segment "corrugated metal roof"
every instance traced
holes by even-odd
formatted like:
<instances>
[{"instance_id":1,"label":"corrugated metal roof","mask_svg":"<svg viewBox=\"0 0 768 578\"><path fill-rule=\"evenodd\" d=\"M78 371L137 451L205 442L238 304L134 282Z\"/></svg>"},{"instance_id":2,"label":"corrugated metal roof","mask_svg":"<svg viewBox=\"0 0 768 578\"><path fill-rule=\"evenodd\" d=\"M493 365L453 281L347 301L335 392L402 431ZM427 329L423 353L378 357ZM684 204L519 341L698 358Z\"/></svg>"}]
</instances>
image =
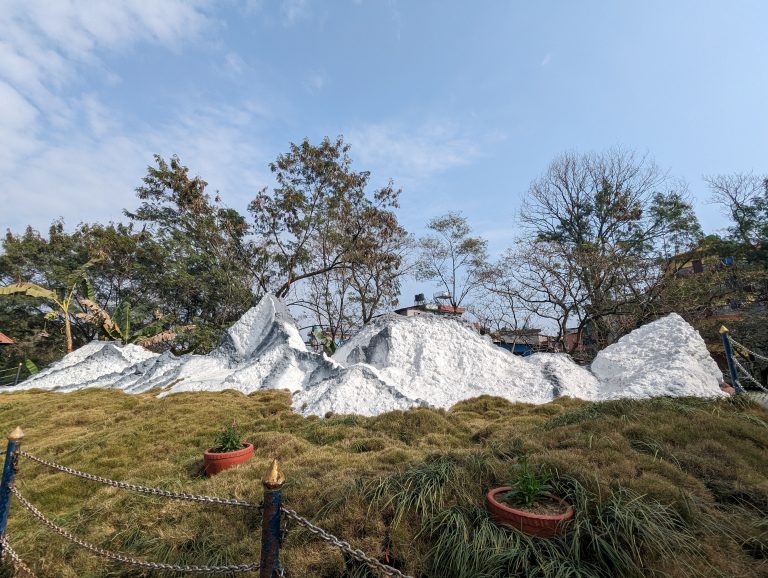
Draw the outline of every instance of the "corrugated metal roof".
<instances>
[{"instance_id":1,"label":"corrugated metal roof","mask_svg":"<svg viewBox=\"0 0 768 578\"><path fill-rule=\"evenodd\" d=\"M7 336L1 332L0 333L0 344L11 344L15 343L14 340Z\"/></svg>"}]
</instances>

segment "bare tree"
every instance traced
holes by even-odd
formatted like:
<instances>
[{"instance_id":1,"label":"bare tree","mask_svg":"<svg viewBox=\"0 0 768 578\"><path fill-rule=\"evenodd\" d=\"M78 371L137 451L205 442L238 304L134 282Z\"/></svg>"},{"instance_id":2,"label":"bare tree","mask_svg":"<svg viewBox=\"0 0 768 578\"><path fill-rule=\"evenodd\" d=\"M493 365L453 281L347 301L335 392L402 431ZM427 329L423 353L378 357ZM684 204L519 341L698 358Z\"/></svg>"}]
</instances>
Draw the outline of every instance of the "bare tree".
<instances>
[{"instance_id":1,"label":"bare tree","mask_svg":"<svg viewBox=\"0 0 768 578\"><path fill-rule=\"evenodd\" d=\"M577 269L573 264L558 258L563 249L553 242L540 241L520 244L516 249L507 251L494 269L498 278L494 291L515 300L516 305L527 313L528 317L553 323L557 328L558 336L565 345L568 328L572 326L582 327L586 320L585 309L588 297Z\"/></svg>"},{"instance_id":2,"label":"bare tree","mask_svg":"<svg viewBox=\"0 0 768 578\"><path fill-rule=\"evenodd\" d=\"M576 328L578 344L587 329L597 345L606 345L653 311L652 300L658 297L672 267L680 261L670 259L675 253L693 248L701 237L701 230L687 195L684 183L670 178L650 159L615 147L602 154L565 154L553 161L546 172L531 184L520 217L522 228L531 235L517 252L514 260L507 259L505 265L519 285L528 307L544 318L556 321L564 338L569 325Z\"/></svg>"},{"instance_id":3,"label":"bare tree","mask_svg":"<svg viewBox=\"0 0 768 578\"><path fill-rule=\"evenodd\" d=\"M755 250L765 244L768 239L768 175L757 175L750 173L736 173L729 175L708 176L704 178L711 188L713 202L725 209L733 224L730 231L732 237Z\"/></svg>"}]
</instances>

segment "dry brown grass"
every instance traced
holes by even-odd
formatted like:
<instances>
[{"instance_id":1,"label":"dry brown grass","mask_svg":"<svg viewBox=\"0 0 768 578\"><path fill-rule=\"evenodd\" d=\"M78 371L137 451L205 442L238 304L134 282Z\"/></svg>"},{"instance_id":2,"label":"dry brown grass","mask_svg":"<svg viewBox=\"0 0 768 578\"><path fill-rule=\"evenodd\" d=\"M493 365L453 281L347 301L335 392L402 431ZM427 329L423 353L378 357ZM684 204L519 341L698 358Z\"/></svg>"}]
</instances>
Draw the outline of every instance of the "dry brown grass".
<instances>
[{"instance_id":1,"label":"dry brown grass","mask_svg":"<svg viewBox=\"0 0 768 578\"><path fill-rule=\"evenodd\" d=\"M483 397L460 403L449 411L420 409L375 417L337 416L326 419L305 418L291 412L288 392L269 391L247 396L234 392L178 394L161 399L106 390L92 390L66 394L31 392L0 396L0 431L22 425L26 434L23 446L27 451L92 473L151 486L257 501L261 498L260 478L272 457L280 457L287 479L284 493L286 504L371 554L382 556L387 545L406 571L421 576L448 576L462 574L438 565L441 544L454 544L431 525L436 516L469 524L495 541L503 534L489 534L482 509L484 491L503 480L516 453L524 446L532 452L532 460L556 471L564 493L577 481L596 507L628 492L645 503L671 509L694 543L677 557L664 555L638 541L645 575L767 576L768 519L768 412L754 405L730 401L670 400L628 401L591 404L564 398L543 406L513 404L499 398ZM70 477L22 460L17 486L44 512L81 537L111 549L154 560L205 564L252 561L259 554L258 518L246 512L135 495ZM40 576L142 576L137 572L98 560L59 539L13 504L8 531L12 543ZM298 528L290 529L282 556L291 577L363 575L334 550ZM202 455L219 427L235 418L256 448L253 461L208 480L201 476ZM525 542L531 565L547 576L610 575L578 561L572 546ZM468 570L465 575L510 575L516 567L507 561L487 562L483 552L465 553L482 572ZM430 491L401 494L411 478ZM541 569L544 555L553 559L552 569Z\"/></svg>"}]
</instances>

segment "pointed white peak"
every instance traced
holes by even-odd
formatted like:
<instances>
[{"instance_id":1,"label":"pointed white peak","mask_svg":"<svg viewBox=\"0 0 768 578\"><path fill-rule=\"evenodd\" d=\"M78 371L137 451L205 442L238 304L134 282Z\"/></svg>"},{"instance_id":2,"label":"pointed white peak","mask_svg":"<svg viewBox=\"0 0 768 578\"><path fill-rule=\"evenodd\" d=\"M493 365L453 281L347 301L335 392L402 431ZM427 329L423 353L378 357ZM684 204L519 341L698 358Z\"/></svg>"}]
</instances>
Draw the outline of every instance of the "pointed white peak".
<instances>
[{"instance_id":1,"label":"pointed white peak","mask_svg":"<svg viewBox=\"0 0 768 578\"><path fill-rule=\"evenodd\" d=\"M590 368L601 382L601 398L606 399L624 397L640 398L658 396L691 396L708 397L723 396L718 384L722 379L722 374L709 352L700 334L678 314L673 313L633 331L598 353Z\"/></svg>"},{"instance_id":2,"label":"pointed white peak","mask_svg":"<svg viewBox=\"0 0 768 578\"><path fill-rule=\"evenodd\" d=\"M298 329L289 311L283 302L274 296L267 293L258 304L249 310L231 327L226 331L221 344L214 353L220 356L225 356L237 362L257 356L264 348L277 343L282 343L301 351L306 351L306 347L302 340Z\"/></svg>"}]
</instances>

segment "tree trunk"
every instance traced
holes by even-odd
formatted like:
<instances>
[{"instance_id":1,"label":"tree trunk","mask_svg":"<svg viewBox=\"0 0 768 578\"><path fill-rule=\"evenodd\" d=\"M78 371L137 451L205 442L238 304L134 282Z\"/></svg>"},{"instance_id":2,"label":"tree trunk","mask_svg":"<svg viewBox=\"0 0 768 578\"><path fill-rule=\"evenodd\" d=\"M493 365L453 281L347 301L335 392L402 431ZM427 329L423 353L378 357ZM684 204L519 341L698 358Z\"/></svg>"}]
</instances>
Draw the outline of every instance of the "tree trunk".
<instances>
[{"instance_id":1,"label":"tree trunk","mask_svg":"<svg viewBox=\"0 0 768 578\"><path fill-rule=\"evenodd\" d=\"M66 345L66 349L67 353L71 353L73 350L73 345L70 319L68 314L65 313L64 317L65 327Z\"/></svg>"}]
</instances>

